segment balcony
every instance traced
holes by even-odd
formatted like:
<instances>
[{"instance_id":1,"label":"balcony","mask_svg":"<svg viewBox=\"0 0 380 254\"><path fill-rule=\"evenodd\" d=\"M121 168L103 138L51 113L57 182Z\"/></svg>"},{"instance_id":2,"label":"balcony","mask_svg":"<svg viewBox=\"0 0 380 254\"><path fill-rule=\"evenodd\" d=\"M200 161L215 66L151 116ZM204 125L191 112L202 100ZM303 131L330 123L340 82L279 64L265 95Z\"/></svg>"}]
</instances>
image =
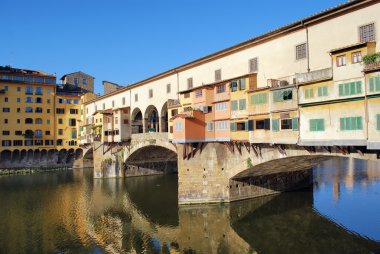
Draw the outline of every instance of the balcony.
<instances>
[{"instance_id":1,"label":"balcony","mask_svg":"<svg viewBox=\"0 0 380 254\"><path fill-rule=\"evenodd\" d=\"M364 56L363 58L363 62L365 67L364 66L363 72L369 72L375 70L380 70L380 52L378 52L376 53Z\"/></svg>"},{"instance_id":2,"label":"balcony","mask_svg":"<svg viewBox=\"0 0 380 254\"><path fill-rule=\"evenodd\" d=\"M168 102L167 106L169 107L180 106L180 101L176 99L169 99Z\"/></svg>"},{"instance_id":3,"label":"balcony","mask_svg":"<svg viewBox=\"0 0 380 254\"><path fill-rule=\"evenodd\" d=\"M332 79L332 68L326 68L324 69L319 70L303 73L296 73L295 77L297 84L309 83L312 82L326 80Z\"/></svg>"},{"instance_id":4,"label":"balcony","mask_svg":"<svg viewBox=\"0 0 380 254\"><path fill-rule=\"evenodd\" d=\"M289 76L277 79L268 79L267 82L267 86L271 88L287 87L286 86L297 84L296 83L296 77L294 75L290 75L292 76Z\"/></svg>"}]
</instances>

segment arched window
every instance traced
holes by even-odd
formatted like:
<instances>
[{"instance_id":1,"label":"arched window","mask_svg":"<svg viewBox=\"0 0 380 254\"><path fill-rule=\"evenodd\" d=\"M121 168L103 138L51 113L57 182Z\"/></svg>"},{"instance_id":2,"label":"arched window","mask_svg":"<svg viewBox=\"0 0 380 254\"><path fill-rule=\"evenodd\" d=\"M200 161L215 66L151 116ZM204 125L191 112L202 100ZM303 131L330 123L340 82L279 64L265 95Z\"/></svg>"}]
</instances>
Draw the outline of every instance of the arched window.
<instances>
[{"instance_id":1,"label":"arched window","mask_svg":"<svg viewBox=\"0 0 380 254\"><path fill-rule=\"evenodd\" d=\"M42 124L42 122L43 122L41 118L36 118L35 120L35 124Z\"/></svg>"},{"instance_id":2,"label":"arched window","mask_svg":"<svg viewBox=\"0 0 380 254\"><path fill-rule=\"evenodd\" d=\"M33 124L33 119L31 118L26 118L25 120L25 124Z\"/></svg>"}]
</instances>

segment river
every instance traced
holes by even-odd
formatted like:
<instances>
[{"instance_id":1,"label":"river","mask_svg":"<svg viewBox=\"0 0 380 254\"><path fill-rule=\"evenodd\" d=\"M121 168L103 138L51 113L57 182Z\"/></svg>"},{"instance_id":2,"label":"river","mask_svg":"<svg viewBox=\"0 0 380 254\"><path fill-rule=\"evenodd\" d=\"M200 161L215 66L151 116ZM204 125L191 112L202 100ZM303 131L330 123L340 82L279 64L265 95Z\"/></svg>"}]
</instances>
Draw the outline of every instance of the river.
<instances>
[{"instance_id":1,"label":"river","mask_svg":"<svg viewBox=\"0 0 380 254\"><path fill-rule=\"evenodd\" d=\"M91 169L78 169L71 171L19 176L0 177L0 253L206 253L380 253L380 163L349 159L334 159L321 164L313 170L314 180L313 186L305 190L226 204L190 206L178 206L177 197L177 175L140 177L121 179L93 179Z\"/></svg>"}]
</instances>

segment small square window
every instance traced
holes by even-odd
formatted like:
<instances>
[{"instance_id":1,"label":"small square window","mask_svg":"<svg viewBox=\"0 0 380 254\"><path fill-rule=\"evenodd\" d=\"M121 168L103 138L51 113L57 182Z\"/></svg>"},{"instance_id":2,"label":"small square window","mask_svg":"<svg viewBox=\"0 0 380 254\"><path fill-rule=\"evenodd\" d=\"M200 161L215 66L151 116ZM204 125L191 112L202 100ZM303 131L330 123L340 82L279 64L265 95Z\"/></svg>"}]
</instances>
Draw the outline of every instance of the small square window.
<instances>
[{"instance_id":1,"label":"small square window","mask_svg":"<svg viewBox=\"0 0 380 254\"><path fill-rule=\"evenodd\" d=\"M337 56L336 59L337 67L346 66L346 55L340 55L342 56Z\"/></svg>"},{"instance_id":2,"label":"small square window","mask_svg":"<svg viewBox=\"0 0 380 254\"><path fill-rule=\"evenodd\" d=\"M362 62L362 56L360 51L358 52L356 52L352 53L352 63L358 63Z\"/></svg>"},{"instance_id":3,"label":"small square window","mask_svg":"<svg viewBox=\"0 0 380 254\"><path fill-rule=\"evenodd\" d=\"M307 48L306 43L302 43L304 44L297 45L296 48L296 60L298 60L305 59L307 55Z\"/></svg>"},{"instance_id":4,"label":"small square window","mask_svg":"<svg viewBox=\"0 0 380 254\"><path fill-rule=\"evenodd\" d=\"M374 23L370 23L372 24L369 24L362 26L359 27L359 38L360 42L374 41L375 39L375 30Z\"/></svg>"}]
</instances>

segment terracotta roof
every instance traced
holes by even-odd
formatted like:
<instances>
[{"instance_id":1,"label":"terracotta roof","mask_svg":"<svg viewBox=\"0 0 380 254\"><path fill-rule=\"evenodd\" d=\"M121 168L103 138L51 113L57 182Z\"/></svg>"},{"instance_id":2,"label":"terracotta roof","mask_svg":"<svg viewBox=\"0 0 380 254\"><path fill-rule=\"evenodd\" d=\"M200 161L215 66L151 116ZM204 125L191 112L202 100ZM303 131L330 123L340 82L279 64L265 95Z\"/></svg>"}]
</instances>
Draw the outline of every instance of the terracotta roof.
<instances>
[{"instance_id":1,"label":"terracotta roof","mask_svg":"<svg viewBox=\"0 0 380 254\"><path fill-rule=\"evenodd\" d=\"M368 44L372 42L361 42L363 43L358 43L349 45L342 47L334 49L333 49L328 53L335 54L346 51L355 49L360 48L367 47Z\"/></svg>"}]
</instances>

